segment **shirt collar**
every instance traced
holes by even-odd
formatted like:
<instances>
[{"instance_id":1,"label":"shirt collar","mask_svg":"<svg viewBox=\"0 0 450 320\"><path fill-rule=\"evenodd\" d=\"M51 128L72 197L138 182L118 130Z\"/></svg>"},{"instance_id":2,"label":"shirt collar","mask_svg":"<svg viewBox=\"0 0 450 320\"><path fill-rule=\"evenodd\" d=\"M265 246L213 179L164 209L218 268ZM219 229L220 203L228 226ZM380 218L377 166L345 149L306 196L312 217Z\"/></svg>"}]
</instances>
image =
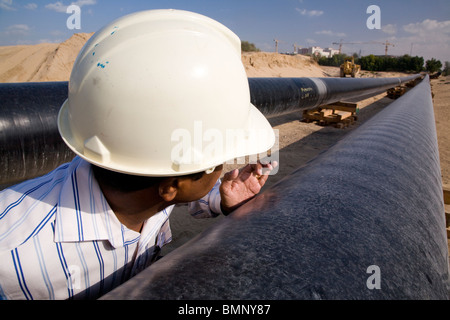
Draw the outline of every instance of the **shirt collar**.
<instances>
[{"instance_id":1,"label":"shirt collar","mask_svg":"<svg viewBox=\"0 0 450 320\"><path fill-rule=\"evenodd\" d=\"M83 159L76 157L69 165L64 183L63 182L56 214L56 219L54 235L55 242L74 242L100 240L108 240L115 249L138 241L141 234L127 228L121 224L107 202L93 174L91 165Z\"/></svg>"}]
</instances>

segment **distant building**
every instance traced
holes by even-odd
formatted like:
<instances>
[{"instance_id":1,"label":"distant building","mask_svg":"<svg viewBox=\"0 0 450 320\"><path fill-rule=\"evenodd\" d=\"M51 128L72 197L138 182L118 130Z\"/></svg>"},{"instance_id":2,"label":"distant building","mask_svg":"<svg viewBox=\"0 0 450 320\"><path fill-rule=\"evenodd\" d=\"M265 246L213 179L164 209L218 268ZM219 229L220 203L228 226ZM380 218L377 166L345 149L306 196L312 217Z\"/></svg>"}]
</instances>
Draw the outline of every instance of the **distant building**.
<instances>
[{"instance_id":1,"label":"distant building","mask_svg":"<svg viewBox=\"0 0 450 320\"><path fill-rule=\"evenodd\" d=\"M324 52L329 53L329 57L331 57L337 54L339 54L339 50L330 48L326 48L325 50L324 48Z\"/></svg>"},{"instance_id":2,"label":"distant building","mask_svg":"<svg viewBox=\"0 0 450 320\"><path fill-rule=\"evenodd\" d=\"M307 48L299 48L298 50L298 54L309 55L319 55L325 57L331 57L339 53L339 50L337 50L330 48L323 49L323 48L315 46Z\"/></svg>"}]
</instances>

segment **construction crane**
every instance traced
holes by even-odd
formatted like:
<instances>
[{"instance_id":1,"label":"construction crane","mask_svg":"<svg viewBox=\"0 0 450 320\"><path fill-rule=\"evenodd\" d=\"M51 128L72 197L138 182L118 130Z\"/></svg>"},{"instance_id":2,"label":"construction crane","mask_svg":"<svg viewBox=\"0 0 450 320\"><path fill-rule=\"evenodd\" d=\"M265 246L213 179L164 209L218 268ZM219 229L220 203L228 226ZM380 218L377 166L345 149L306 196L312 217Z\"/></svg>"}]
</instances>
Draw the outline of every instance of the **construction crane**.
<instances>
[{"instance_id":1,"label":"construction crane","mask_svg":"<svg viewBox=\"0 0 450 320\"><path fill-rule=\"evenodd\" d=\"M275 52L278 53L278 44L279 42L283 42L283 41L276 39L274 39L275 43Z\"/></svg>"},{"instance_id":2,"label":"construction crane","mask_svg":"<svg viewBox=\"0 0 450 320\"><path fill-rule=\"evenodd\" d=\"M339 54L341 54L342 49L342 45L345 44L383 44L385 47L385 56L387 56L388 52L388 47L391 46L395 46L394 44L387 42L389 41L381 42L374 41L366 42L342 42L342 39L339 43L335 42L333 42L333 45L339 45Z\"/></svg>"},{"instance_id":3,"label":"construction crane","mask_svg":"<svg viewBox=\"0 0 450 320\"><path fill-rule=\"evenodd\" d=\"M385 56L389 55L388 54L388 48L389 46L393 46L394 47L395 45L391 43L387 42L389 41L382 42L378 42L375 41L371 43L376 43L385 45Z\"/></svg>"},{"instance_id":4,"label":"construction crane","mask_svg":"<svg viewBox=\"0 0 450 320\"><path fill-rule=\"evenodd\" d=\"M339 43L335 42L331 43L334 45L339 45L339 54L343 53L342 52L342 45L345 44L360 44L363 42L343 42L342 38L341 41Z\"/></svg>"},{"instance_id":5,"label":"construction crane","mask_svg":"<svg viewBox=\"0 0 450 320\"><path fill-rule=\"evenodd\" d=\"M275 45L275 52L278 53L278 44L280 43L284 43L286 42L278 39L274 39Z\"/></svg>"}]
</instances>

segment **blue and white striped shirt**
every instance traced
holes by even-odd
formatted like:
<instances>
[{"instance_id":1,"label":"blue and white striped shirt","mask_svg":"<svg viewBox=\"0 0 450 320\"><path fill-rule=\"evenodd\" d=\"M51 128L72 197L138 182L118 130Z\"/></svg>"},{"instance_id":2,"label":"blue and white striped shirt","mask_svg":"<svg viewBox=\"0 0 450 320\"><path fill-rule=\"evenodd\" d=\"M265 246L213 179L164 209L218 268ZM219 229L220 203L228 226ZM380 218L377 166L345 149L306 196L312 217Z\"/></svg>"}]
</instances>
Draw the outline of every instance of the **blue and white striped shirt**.
<instances>
[{"instance_id":1,"label":"blue and white striped shirt","mask_svg":"<svg viewBox=\"0 0 450 320\"><path fill-rule=\"evenodd\" d=\"M95 299L116 287L150 265L158 248L171 241L169 218L173 205L145 220L141 233L126 228L117 218L109 206L93 175L91 164L76 156L73 161L63 165L44 176L27 181L0 192L0 299ZM189 212L196 217L208 217L215 216L214 212L220 212L219 180L208 195L196 202L189 204Z\"/></svg>"}]
</instances>

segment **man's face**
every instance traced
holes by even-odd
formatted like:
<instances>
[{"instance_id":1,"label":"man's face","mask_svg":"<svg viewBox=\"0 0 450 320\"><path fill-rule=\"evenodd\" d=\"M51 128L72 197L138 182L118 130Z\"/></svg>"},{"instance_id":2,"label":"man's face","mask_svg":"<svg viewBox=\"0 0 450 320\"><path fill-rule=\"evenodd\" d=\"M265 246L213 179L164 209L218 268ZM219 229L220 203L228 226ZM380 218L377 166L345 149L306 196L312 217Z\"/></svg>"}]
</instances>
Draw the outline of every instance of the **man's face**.
<instances>
[{"instance_id":1,"label":"man's face","mask_svg":"<svg viewBox=\"0 0 450 320\"><path fill-rule=\"evenodd\" d=\"M207 194L213 187L216 182L219 178L223 169L223 165L219 165L221 166L217 166L213 172L209 174L204 173L200 179L194 180L189 178L181 179L179 181L177 194L175 200L180 203L184 202L188 202L195 201L201 198Z\"/></svg>"}]
</instances>

